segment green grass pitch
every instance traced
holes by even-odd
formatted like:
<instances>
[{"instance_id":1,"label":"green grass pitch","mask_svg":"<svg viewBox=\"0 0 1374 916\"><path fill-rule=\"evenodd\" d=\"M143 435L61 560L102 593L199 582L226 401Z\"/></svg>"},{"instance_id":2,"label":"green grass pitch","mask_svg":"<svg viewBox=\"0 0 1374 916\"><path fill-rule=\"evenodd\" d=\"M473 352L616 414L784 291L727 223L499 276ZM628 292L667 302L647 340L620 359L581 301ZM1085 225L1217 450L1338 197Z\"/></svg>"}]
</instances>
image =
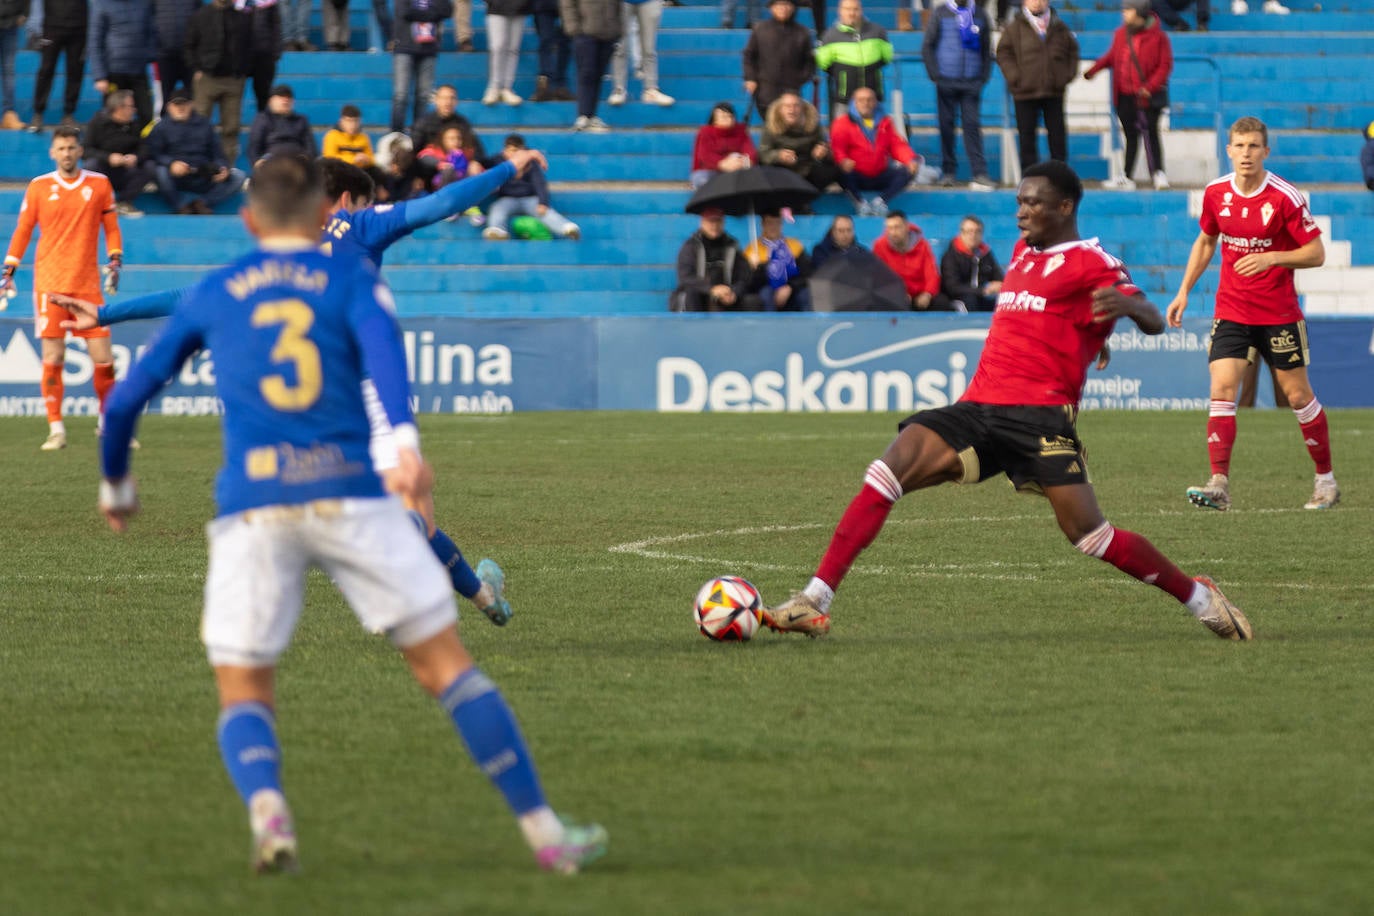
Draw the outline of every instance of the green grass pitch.
<instances>
[{"instance_id":1,"label":"green grass pitch","mask_svg":"<svg viewBox=\"0 0 1374 916\"><path fill-rule=\"evenodd\" d=\"M250 875L245 815L221 769L213 737L217 704L197 633L218 435L214 420L146 418L135 463L145 508L124 538L109 533L95 511L97 468L91 420L73 420L68 450L41 454L42 422L0 423L0 812L0 914L24 914L1095 914L1350 914L1374 911L1368 860L1374 845L1374 623L1370 616L1374 411L1334 411L1330 420L1344 501L1334 512L1303 512L1312 469L1289 411L1242 413L1229 514L1190 508L1183 490L1207 476L1201 415L1089 413L1080 425L1106 517L1149 537L1189 573L1213 575L1255 624L1253 644L1220 642L1168 597L1076 552L1060 535L1043 500L1012 494L1004 480L908 496L836 598L833 635L821 642L763 632L749 645L711 644L694 630L689 602L712 574L743 574L773 603L805 584L842 510L892 436L896 417L595 414L423 419L426 449L439 474L438 517L473 560L490 555L506 566L516 618L499 630L464 603L464 639L517 710L555 808L609 827L610 855L575 880L539 874L498 795L471 764L441 711L419 692L386 642L361 632L328 581L314 576L302 625L280 671L278 704L286 787L298 817L303 873L278 880Z\"/></svg>"}]
</instances>

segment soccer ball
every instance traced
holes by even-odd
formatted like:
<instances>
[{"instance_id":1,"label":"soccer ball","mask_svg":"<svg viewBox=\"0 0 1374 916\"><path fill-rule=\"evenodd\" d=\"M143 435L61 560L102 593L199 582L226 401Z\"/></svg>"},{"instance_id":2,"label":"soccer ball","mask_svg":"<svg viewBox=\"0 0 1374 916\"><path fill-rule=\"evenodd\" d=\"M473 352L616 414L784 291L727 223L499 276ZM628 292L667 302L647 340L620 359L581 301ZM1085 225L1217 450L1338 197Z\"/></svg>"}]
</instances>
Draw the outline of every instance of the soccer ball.
<instances>
[{"instance_id":1,"label":"soccer ball","mask_svg":"<svg viewBox=\"0 0 1374 916\"><path fill-rule=\"evenodd\" d=\"M694 618L701 632L710 639L720 641L742 641L751 639L757 631L761 623L762 601L759 591L745 579L733 575L711 579L700 588L694 602Z\"/></svg>"}]
</instances>

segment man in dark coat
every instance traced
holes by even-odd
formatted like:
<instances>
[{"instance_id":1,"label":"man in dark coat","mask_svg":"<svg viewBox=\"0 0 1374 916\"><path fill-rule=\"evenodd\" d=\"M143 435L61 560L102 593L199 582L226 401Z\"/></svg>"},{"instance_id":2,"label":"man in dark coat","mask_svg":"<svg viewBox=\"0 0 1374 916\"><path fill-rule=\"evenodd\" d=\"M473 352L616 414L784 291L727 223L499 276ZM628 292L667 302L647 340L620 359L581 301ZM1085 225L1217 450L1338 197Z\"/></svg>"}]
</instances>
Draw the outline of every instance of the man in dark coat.
<instances>
[{"instance_id":1,"label":"man in dark coat","mask_svg":"<svg viewBox=\"0 0 1374 916\"><path fill-rule=\"evenodd\" d=\"M180 90L193 93L192 70L187 66L184 56L185 35L191 18L200 6L200 0L154 0L154 19L157 48L158 77L164 103Z\"/></svg>"},{"instance_id":2,"label":"man in dark coat","mask_svg":"<svg viewBox=\"0 0 1374 916\"><path fill-rule=\"evenodd\" d=\"M812 32L795 21L795 5L793 0L771 0L769 7L772 19L760 21L754 25L743 53L744 88L753 97L756 109L765 115L770 104L786 91L800 91L817 73Z\"/></svg>"},{"instance_id":3,"label":"man in dark coat","mask_svg":"<svg viewBox=\"0 0 1374 916\"><path fill-rule=\"evenodd\" d=\"M958 235L952 239L940 262L941 291L954 303L963 305L962 311L992 311L995 307L1004 272L990 248L983 240L984 225L981 219L973 215L963 217Z\"/></svg>"},{"instance_id":4,"label":"man in dark coat","mask_svg":"<svg viewBox=\"0 0 1374 916\"><path fill-rule=\"evenodd\" d=\"M758 297L745 294L754 272L745 258L737 240L724 231L724 212L718 209L707 209L700 214L700 228L683 243L677 258L678 285L670 297L670 309L675 312L728 311L757 311L760 307Z\"/></svg>"},{"instance_id":5,"label":"man in dark coat","mask_svg":"<svg viewBox=\"0 0 1374 916\"><path fill-rule=\"evenodd\" d=\"M88 35L89 13L87 0L42 0L42 30L40 42L40 62L34 88L34 114L26 130L36 133L44 127L44 116L58 60L65 57L65 82L62 106L62 121L63 125L76 126L74 116L78 103L85 66L85 55Z\"/></svg>"},{"instance_id":6,"label":"man in dark coat","mask_svg":"<svg viewBox=\"0 0 1374 916\"><path fill-rule=\"evenodd\" d=\"M1049 0L1024 0L1021 12L1013 16L1004 29L996 51L996 58L1014 102L1019 141L1020 164L1023 170L1039 161L1037 132L1042 117L1048 137L1049 158L1067 162L1067 135L1064 110L1065 88L1078 76L1079 46L1074 34L1049 5Z\"/></svg>"},{"instance_id":7,"label":"man in dark coat","mask_svg":"<svg viewBox=\"0 0 1374 916\"><path fill-rule=\"evenodd\" d=\"M147 182L155 179L154 167L143 154L141 136L136 121L136 104L131 90L119 90L109 94L102 109L92 119L83 131L84 167L108 176L114 191L117 211L121 216L133 218L144 215L133 204Z\"/></svg>"},{"instance_id":8,"label":"man in dark coat","mask_svg":"<svg viewBox=\"0 0 1374 916\"><path fill-rule=\"evenodd\" d=\"M152 0L91 0L89 15L87 57L95 88L102 96L119 88L133 91L137 109L137 121L140 130L153 119L151 87L148 67L157 57L157 43Z\"/></svg>"},{"instance_id":9,"label":"man in dark coat","mask_svg":"<svg viewBox=\"0 0 1374 916\"><path fill-rule=\"evenodd\" d=\"M180 93L167 102L165 117L154 126L147 138L148 156L155 166L159 190L175 212L186 214L210 214L216 204L233 196L243 185L246 177L240 170L231 168L225 157L222 145L209 121L195 112L189 99Z\"/></svg>"},{"instance_id":10,"label":"man in dark coat","mask_svg":"<svg viewBox=\"0 0 1374 916\"><path fill-rule=\"evenodd\" d=\"M258 113L251 124L248 151L249 162L255 163L269 155L291 154L302 155L311 160L317 156L317 145L308 119L294 110L294 92L289 85L282 84L272 87L267 107Z\"/></svg>"},{"instance_id":11,"label":"man in dark coat","mask_svg":"<svg viewBox=\"0 0 1374 916\"><path fill-rule=\"evenodd\" d=\"M184 50L186 62L194 74L194 101L196 112L207 120L215 106L219 106L220 119L219 130L225 156L231 165L237 160L239 152L243 92L250 65L250 14L235 9L233 0L214 0L195 13L188 26Z\"/></svg>"}]
</instances>

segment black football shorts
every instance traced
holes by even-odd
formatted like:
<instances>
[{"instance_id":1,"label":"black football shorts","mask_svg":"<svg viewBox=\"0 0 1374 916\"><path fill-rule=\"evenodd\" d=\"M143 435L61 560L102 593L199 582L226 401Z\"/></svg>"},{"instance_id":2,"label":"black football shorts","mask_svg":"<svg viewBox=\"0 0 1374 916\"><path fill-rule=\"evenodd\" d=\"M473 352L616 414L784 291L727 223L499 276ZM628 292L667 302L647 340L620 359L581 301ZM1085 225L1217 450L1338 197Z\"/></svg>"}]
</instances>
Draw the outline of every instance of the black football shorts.
<instances>
[{"instance_id":1,"label":"black football shorts","mask_svg":"<svg viewBox=\"0 0 1374 916\"><path fill-rule=\"evenodd\" d=\"M1208 352L1209 362L1227 358L1239 358L1253 364L1260 355L1278 371L1301 368L1311 364L1305 320L1279 325L1249 325L1217 318L1213 322Z\"/></svg>"}]
</instances>

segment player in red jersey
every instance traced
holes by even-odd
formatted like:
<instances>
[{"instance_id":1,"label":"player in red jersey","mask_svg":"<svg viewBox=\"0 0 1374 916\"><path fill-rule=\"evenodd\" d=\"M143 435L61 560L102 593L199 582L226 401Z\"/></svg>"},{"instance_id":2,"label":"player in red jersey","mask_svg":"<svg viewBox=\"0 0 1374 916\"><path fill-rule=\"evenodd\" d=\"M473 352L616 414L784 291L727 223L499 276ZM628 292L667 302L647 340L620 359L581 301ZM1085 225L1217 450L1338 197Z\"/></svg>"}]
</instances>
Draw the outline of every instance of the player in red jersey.
<instances>
[{"instance_id":1,"label":"player in red jersey","mask_svg":"<svg viewBox=\"0 0 1374 916\"><path fill-rule=\"evenodd\" d=\"M832 596L860 553L875 539L897 499L908 493L947 482L976 483L1004 472L1018 490L1046 495L1063 533L1080 550L1172 595L1218 636L1232 640L1251 639L1252 628L1242 613L1205 577L1189 578L1142 536L1111 526L1098 507L1074 421L1088 368L1120 318L1128 318L1149 335L1164 331L1164 318L1132 282L1122 263L1077 233L1077 210L1083 195L1082 183L1069 165L1049 160L1026 169L1017 193L1017 221L1023 237L1015 246L976 373L961 400L947 407L919 412L901 422L896 440L867 469L862 489L846 510L812 580L803 591L777 607L765 609L764 622L774 629L820 636L829 631Z\"/></svg>"},{"instance_id":2,"label":"player in red jersey","mask_svg":"<svg viewBox=\"0 0 1374 916\"><path fill-rule=\"evenodd\" d=\"M1275 368L1277 380L1295 414L1316 471L1314 492L1305 509L1328 509L1338 502L1341 495L1333 474L1327 418L1309 383L1306 367L1310 362L1305 324L1294 284L1293 270L1323 265L1325 254L1320 232L1300 191L1263 167L1269 151L1266 126L1258 118L1244 117L1231 125L1227 153L1235 171L1210 183L1204 193L1199 236L1195 239L1178 293L1166 310L1167 323L1178 328L1187 305L1188 293L1207 268L1220 242L1222 263L1209 349L1210 397L1207 443L1212 475L1207 484L1186 490L1193 505L1225 511L1230 506L1229 479L1231 455L1236 436L1236 397L1246 365L1260 355Z\"/></svg>"},{"instance_id":3,"label":"player in red jersey","mask_svg":"<svg viewBox=\"0 0 1374 916\"><path fill-rule=\"evenodd\" d=\"M42 375L40 385L51 430L41 449L56 450L66 447L66 433L62 418L66 330L60 324L73 316L49 298L56 293L100 303L102 290L115 291L122 259L122 243L111 185L106 176L81 169L82 148L76 128L60 127L54 131L50 151L57 170L33 179L27 189L0 277L0 295L11 299L15 294L13 276L26 251L35 227L42 230L35 257L34 296L37 335L41 342ZM106 399L115 379L109 328L72 331L74 336L85 338L94 367L93 380L102 416ZM102 281L97 244L103 226L108 258Z\"/></svg>"}]
</instances>

